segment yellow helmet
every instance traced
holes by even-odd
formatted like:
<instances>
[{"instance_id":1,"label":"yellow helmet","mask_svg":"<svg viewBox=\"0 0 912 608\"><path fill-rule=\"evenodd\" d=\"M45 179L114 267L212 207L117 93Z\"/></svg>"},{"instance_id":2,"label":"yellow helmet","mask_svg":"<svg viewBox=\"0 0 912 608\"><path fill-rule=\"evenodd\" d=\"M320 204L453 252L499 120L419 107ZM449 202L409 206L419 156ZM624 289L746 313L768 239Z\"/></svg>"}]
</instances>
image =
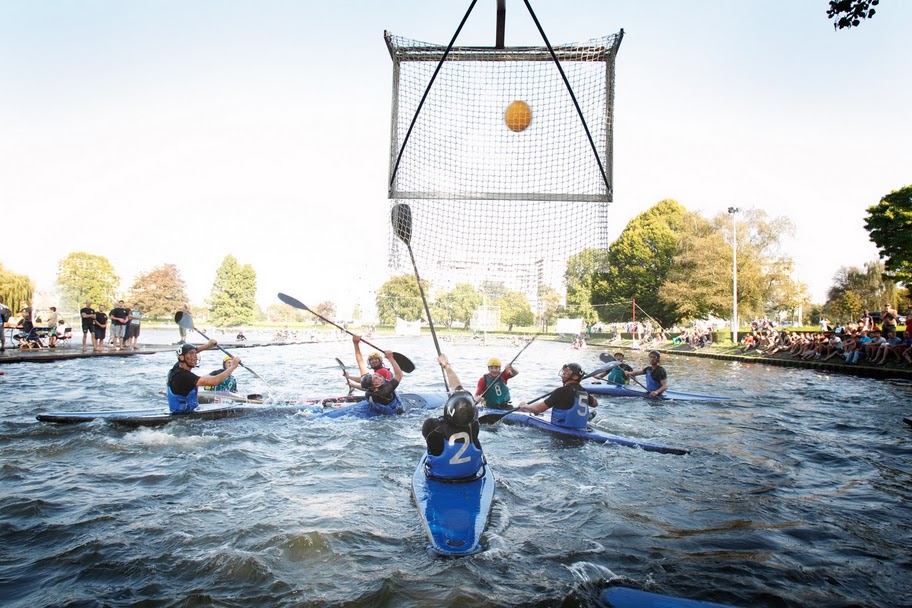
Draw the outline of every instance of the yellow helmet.
<instances>
[{"instance_id":1,"label":"yellow helmet","mask_svg":"<svg viewBox=\"0 0 912 608\"><path fill-rule=\"evenodd\" d=\"M371 352L368 356L368 360L376 358L382 361L382 356L379 352L373 351L375 352Z\"/></svg>"},{"instance_id":2,"label":"yellow helmet","mask_svg":"<svg viewBox=\"0 0 912 608\"><path fill-rule=\"evenodd\" d=\"M233 360L231 359L233 358L229 355L226 355L223 359L223 363L226 362Z\"/></svg>"},{"instance_id":3,"label":"yellow helmet","mask_svg":"<svg viewBox=\"0 0 912 608\"><path fill-rule=\"evenodd\" d=\"M488 367L499 367L501 366L501 362L498 358L494 357L493 357L488 360L487 366L488 364Z\"/></svg>"}]
</instances>

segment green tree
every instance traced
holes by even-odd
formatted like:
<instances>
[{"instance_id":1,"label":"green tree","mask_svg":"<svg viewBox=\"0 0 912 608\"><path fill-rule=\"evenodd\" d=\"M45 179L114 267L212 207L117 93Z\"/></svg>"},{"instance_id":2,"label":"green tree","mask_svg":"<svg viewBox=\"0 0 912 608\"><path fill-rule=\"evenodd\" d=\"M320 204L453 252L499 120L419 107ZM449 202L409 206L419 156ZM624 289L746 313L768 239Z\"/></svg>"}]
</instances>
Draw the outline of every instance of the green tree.
<instances>
[{"instance_id":1,"label":"green tree","mask_svg":"<svg viewBox=\"0 0 912 608\"><path fill-rule=\"evenodd\" d=\"M381 286L376 295L377 314L382 325L394 325L397 317L401 318L406 321L415 321L424 318L424 310L418 286L413 275L409 274L400 274L392 277ZM422 286L427 294L429 291L429 284L422 279Z\"/></svg>"},{"instance_id":2,"label":"green tree","mask_svg":"<svg viewBox=\"0 0 912 608\"><path fill-rule=\"evenodd\" d=\"M302 322L307 320L307 313L301 310L280 302L270 304L267 309L266 318L270 321L279 323Z\"/></svg>"},{"instance_id":3,"label":"green tree","mask_svg":"<svg viewBox=\"0 0 912 608\"><path fill-rule=\"evenodd\" d=\"M189 303L186 291L186 285L175 264L166 264L157 267L146 273L140 273L135 278L128 297L131 303L137 304L147 317L172 318L175 312L181 309Z\"/></svg>"},{"instance_id":4,"label":"green tree","mask_svg":"<svg viewBox=\"0 0 912 608\"><path fill-rule=\"evenodd\" d=\"M854 267L840 267L834 276L833 283L827 292L827 300L824 306L827 310L833 306L840 307L845 300L844 295L850 291L860 298L860 305L855 312L860 316L865 310L880 310L883 304L887 302L895 305L896 299L896 287L891 281L884 281L885 270L883 261L875 260L864 264L862 268Z\"/></svg>"},{"instance_id":5,"label":"green tree","mask_svg":"<svg viewBox=\"0 0 912 608\"><path fill-rule=\"evenodd\" d=\"M561 302L560 294L553 288L547 285L540 285L538 293L540 316L539 322L543 331L547 331L549 327L555 322L563 308Z\"/></svg>"},{"instance_id":6,"label":"green tree","mask_svg":"<svg viewBox=\"0 0 912 608\"><path fill-rule=\"evenodd\" d=\"M597 306L636 299L637 305L654 317L665 326L669 326L681 318L674 306L661 301L658 294L669 272L678 248L679 235L682 229L686 209L674 200L666 199L631 220L619 237L609 248L607 259L608 267L606 271L598 274L592 286L592 303ZM624 313L625 321L631 316Z\"/></svg>"},{"instance_id":7,"label":"green tree","mask_svg":"<svg viewBox=\"0 0 912 608\"><path fill-rule=\"evenodd\" d=\"M96 307L109 307L117 300L120 280L109 260L105 257L81 252L74 252L59 262L57 280L63 305L72 309L79 309L85 300L91 300Z\"/></svg>"},{"instance_id":8,"label":"green tree","mask_svg":"<svg viewBox=\"0 0 912 608\"><path fill-rule=\"evenodd\" d=\"M585 323L594 323L598 321L599 317L593 305L595 286L599 275L604 272L608 264L608 252L601 249L587 248L568 259L564 277L567 289L566 304L573 315L584 319Z\"/></svg>"},{"instance_id":9,"label":"green tree","mask_svg":"<svg viewBox=\"0 0 912 608\"><path fill-rule=\"evenodd\" d=\"M725 241L724 235L707 220L698 214L687 212L684 216L678 239L677 250L673 263L659 291L659 296L662 302L674 308L679 319L701 319L710 315L723 316L732 308L732 284L731 245Z\"/></svg>"},{"instance_id":10,"label":"green tree","mask_svg":"<svg viewBox=\"0 0 912 608\"><path fill-rule=\"evenodd\" d=\"M524 292L516 291L508 291L506 294L496 301L495 305L501 306L501 323L508 325L508 331L512 331L514 326L519 326L524 327L533 325L536 321L527 297Z\"/></svg>"},{"instance_id":11,"label":"green tree","mask_svg":"<svg viewBox=\"0 0 912 608\"><path fill-rule=\"evenodd\" d=\"M912 287L912 184L884 196L878 204L868 208L865 222L871 241L875 243L884 262L886 279L900 283L908 288Z\"/></svg>"},{"instance_id":12,"label":"green tree","mask_svg":"<svg viewBox=\"0 0 912 608\"><path fill-rule=\"evenodd\" d=\"M433 312L435 323L443 323L447 328L451 328L456 322L462 323L466 328L470 327L473 314L483 302L483 296L469 283L456 284L454 289L437 297L433 307Z\"/></svg>"},{"instance_id":13,"label":"green tree","mask_svg":"<svg viewBox=\"0 0 912 608\"><path fill-rule=\"evenodd\" d=\"M30 303L34 292L34 282L26 275L22 275L14 273L6 269L0 263L0 295L2 295L4 303L10 308L13 313L17 312Z\"/></svg>"},{"instance_id":14,"label":"green tree","mask_svg":"<svg viewBox=\"0 0 912 608\"><path fill-rule=\"evenodd\" d=\"M234 326L248 324L252 322L254 318L256 287L256 273L250 264L240 265L234 255L228 255L224 259L216 274L210 297L209 321L215 326Z\"/></svg>"}]
</instances>

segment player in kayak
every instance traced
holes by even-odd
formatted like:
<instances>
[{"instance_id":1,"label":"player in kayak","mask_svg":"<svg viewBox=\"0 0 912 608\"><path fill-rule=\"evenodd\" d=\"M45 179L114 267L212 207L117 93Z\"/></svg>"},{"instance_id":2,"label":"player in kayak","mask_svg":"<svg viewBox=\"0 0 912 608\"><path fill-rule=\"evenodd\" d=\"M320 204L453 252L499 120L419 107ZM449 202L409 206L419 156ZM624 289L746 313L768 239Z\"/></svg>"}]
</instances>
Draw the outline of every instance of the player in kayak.
<instances>
[{"instance_id":1,"label":"player in kayak","mask_svg":"<svg viewBox=\"0 0 912 608\"><path fill-rule=\"evenodd\" d=\"M561 368L560 375L563 385L556 389L542 401L534 405L530 405L523 401L517 406L518 411L534 413L541 413L551 407L551 422L559 426L582 429L586 428L590 419L590 409L598 405L598 401L581 387L580 381L585 375L580 365L576 363L568 363Z\"/></svg>"},{"instance_id":2,"label":"player in kayak","mask_svg":"<svg viewBox=\"0 0 912 608\"><path fill-rule=\"evenodd\" d=\"M429 418L423 423L422 432L427 444L427 474L433 477L444 479L470 478L476 475L484 465L484 458L479 438L478 414L472 394L464 389L457 375L450 365L445 355L440 355L438 361L446 374L449 385L455 387L444 406L444 413L442 417Z\"/></svg>"},{"instance_id":3,"label":"player in kayak","mask_svg":"<svg viewBox=\"0 0 912 608\"><path fill-rule=\"evenodd\" d=\"M650 397L658 397L668 389L667 374L666 370L659 365L660 355L658 351L654 350L649 352L649 366L639 371L624 371L624 377L631 378L640 375L646 375L646 389Z\"/></svg>"},{"instance_id":4,"label":"player in kayak","mask_svg":"<svg viewBox=\"0 0 912 608\"><path fill-rule=\"evenodd\" d=\"M189 413L198 407L198 387L217 386L231 375L241 362L240 357L233 357L230 362L221 373L215 376L207 375L201 377L193 373L192 369L198 367L198 352L217 347L217 341L211 338L206 344L199 346L187 343L181 345L177 352L178 362L169 371L167 381L167 394L170 412L177 414Z\"/></svg>"},{"instance_id":5,"label":"player in kayak","mask_svg":"<svg viewBox=\"0 0 912 608\"><path fill-rule=\"evenodd\" d=\"M224 381L213 387L205 386L203 390L219 391L237 393L237 380L233 375L229 375ZM230 364L232 360L232 356L225 356L222 363L223 365L222 369L211 371L209 375L212 376L216 376L222 373Z\"/></svg>"},{"instance_id":6,"label":"player in kayak","mask_svg":"<svg viewBox=\"0 0 912 608\"><path fill-rule=\"evenodd\" d=\"M372 373L365 364L360 351L360 336L353 335L356 357L361 375L360 380L352 379L346 370L343 374L351 387L365 389L365 396L372 410L385 415L395 415L403 413L403 406L398 396L395 392L403 377L403 373L398 363L395 359L392 351L387 351L383 354L390 361L392 369L392 379L388 381L384 374L378 371Z\"/></svg>"},{"instance_id":7,"label":"player in kayak","mask_svg":"<svg viewBox=\"0 0 912 608\"><path fill-rule=\"evenodd\" d=\"M510 407L510 392L506 382L520 373L510 364L501 372L501 362L497 357L489 359L487 364L488 372L480 378L477 384L475 394L475 403L483 402L484 406L491 409L506 409Z\"/></svg>"}]
</instances>

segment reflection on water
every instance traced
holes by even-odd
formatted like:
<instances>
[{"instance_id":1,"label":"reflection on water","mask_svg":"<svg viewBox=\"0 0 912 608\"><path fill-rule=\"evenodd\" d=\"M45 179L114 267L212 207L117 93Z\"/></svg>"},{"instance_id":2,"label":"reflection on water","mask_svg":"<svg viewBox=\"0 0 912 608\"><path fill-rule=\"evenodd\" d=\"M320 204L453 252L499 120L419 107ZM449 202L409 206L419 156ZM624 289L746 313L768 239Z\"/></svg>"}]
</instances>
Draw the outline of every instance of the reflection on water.
<instances>
[{"instance_id":1,"label":"reflection on water","mask_svg":"<svg viewBox=\"0 0 912 608\"><path fill-rule=\"evenodd\" d=\"M689 456L670 456L621 447L565 442L531 428L498 424L483 429L481 438L497 479L495 504L481 555L449 560L431 556L410 493L410 479L422 451L421 414L382 420L323 420L300 415L278 415L208 422L177 422L162 428L125 431L100 422L70 427L38 424L33 416L46 411L164 408L164 377L175 355L160 355L5 366L0 382L0 530L0 596L8 606L84 605L456 606L591 605L604 582L619 582L663 593L746 606L895 606L912 604L909 577L912 431L899 421L909 414L909 387L878 381L757 365L668 357L666 362L674 389L734 396L734 402L651 404L641 399L602 398L595 424L614 434L692 449ZM353 367L350 341L245 349L238 354L273 386L272 396L283 400L346 393L335 357ZM531 398L557 385L560 365L576 359L589 371L599 365L596 351L572 351L560 344L536 342L515 363L521 374L510 383L514 399ZM442 381L431 339L377 339L412 359L419 368L403 382L407 391L441 391ZM442 344L465 384L474 385L491 355L508 362L522 345L489 346ZM264 392L266 386L239 369L240 392ZM219 368L220 353L202 352L201 371ZM646 364L644 356L633 354L634 366Z\"/></svg>"}]
</instances>

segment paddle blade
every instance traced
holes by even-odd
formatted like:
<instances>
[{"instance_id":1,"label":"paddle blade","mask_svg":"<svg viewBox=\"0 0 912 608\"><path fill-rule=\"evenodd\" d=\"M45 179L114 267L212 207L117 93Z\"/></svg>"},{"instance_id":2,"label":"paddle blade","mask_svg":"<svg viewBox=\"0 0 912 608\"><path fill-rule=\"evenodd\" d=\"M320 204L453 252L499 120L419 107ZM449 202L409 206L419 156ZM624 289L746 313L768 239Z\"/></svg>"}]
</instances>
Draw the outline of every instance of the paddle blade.
<instances>
[{"instance_id":1,"label":"paddle blade","mask_svg":"<svg viewBox=\"0 0 912 608\"><path fill-rule=\"evenodd\" d=\"M396 203L391 210L391 222L394 230L398 238L404 242L407 246L410 245L410 241L412 233L412 217L410 205L402 203Z\"/></svg>"},{"instance_id":2,"label":"paddle blade","mask_svg":"<svg viewBox=\"0 0 912 608\"><path fill-rule=\"evenodd\" d=\"M179 311L175 313L175 322L181 327L187 329L193 329L194 325L192 317L190 313L185 311Z\"/></svg>"},{"instance_id":3,"label":"paddle blade","mask_svg":"<svg viewBox=\"0 0 912 608\"><path fill-rule=\"evenodd\" d=\"M400 353L394 352L393 357L403 372L407 373L411 373L415 370L415 366L413 362L408 358Z\"/></svg>"},{"instance_id":4,"label":"paddle blade","mask_svg":"<svg viewBox=\"0 0 912 608\"><path fill-rule=\"evenodd\" d=\"M606 363L615 361L616 360L614 356L606 352L607 353L602 353L598 356L601 361Z\"/></svg>"},{"instance_id":5,"label":"paddle blade","mask_svg":"<svg viewBox=\"0 0 912 608\"><path fill-rule=\"evenodd\" d=\"M307 306L298 300L286 294L282 293L278 293L278 298L284 303L295 308L305 310L309 310Z\"/></svg>"},{"instance_id":6,"label":"paddle blade","mask_svg":"<svg viewBox=\"0 0 912 608\"><path fill-rule=\"evenodd\" d=\"M517 410L517 408L513 408L505 410L493 412L489 412L481 415L478 420L480 424L492 424L497 422L502 419L509 414Z\"/></svg>"}]
</instances>

